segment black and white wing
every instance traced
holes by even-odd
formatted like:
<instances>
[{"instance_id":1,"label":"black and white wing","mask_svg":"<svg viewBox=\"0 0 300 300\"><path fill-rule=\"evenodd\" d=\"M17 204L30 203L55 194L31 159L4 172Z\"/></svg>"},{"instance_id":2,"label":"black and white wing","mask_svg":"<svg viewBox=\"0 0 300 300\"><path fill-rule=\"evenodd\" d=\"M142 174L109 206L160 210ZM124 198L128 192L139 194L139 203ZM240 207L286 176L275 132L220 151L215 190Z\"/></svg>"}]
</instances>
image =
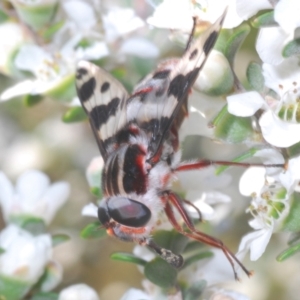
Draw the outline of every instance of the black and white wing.
<instances>
[{"instance_id":1,"label":"black and white wing","mask_svg":"<svg viewBox=\"0 0 300 300\"><path fill-rule=\"evenodd\" d=\"M84 109L89 117L90 123L102 156L104 160L107 158L107 151L106 142L118 132L126 123L126 114L125 110L126 100L128 97L128 93L121 83L119 82L106 71L87 61L80 61L77 66L76 77L76 87L78 96Z\"/></svg>"},{"instance_id":2,"label":"black and white wing","mask_svg":"<svg viewBox=\"0 0 300 300\"><path fill-rule=\"evenodd\" d=\"M174 61L170 59L169 63L155 71L152 75L147 77L135 90L133 94L127 101L128 118L134 118L138 125L152 133L149 149L152 158L158 152L167 133L178 116L180 110L184 111L187 100L188 94L204 65L217 39L225 17L226 10L222 16L187 49L181 59Z\"/></svg>"}]
</instances>

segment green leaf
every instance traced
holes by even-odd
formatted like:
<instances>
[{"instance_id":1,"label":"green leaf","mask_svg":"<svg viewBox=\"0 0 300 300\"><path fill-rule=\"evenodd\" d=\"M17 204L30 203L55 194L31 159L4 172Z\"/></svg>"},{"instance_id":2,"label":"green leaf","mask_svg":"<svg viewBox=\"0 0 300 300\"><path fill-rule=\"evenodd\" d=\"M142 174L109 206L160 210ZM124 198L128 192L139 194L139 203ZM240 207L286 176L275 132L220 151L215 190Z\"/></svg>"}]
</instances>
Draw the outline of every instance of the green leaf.
<instances>
[{"instance_id":1,"label":"green leaf","mask_svg":"<svg viewBox=\"0 0 300 300\"><path fill-rule=\"evenodd\" d=\"M13 278L5 277L7 276L0 275L0 299L7 300L18 300L22 299L26 295L30 288L31 287L30 283L20 281Z\"/></svg>"},{"instance_id":2,"label":"green leaf","mask_svg":"<svg viewBox=\"0 0 300 300\"><path fill-rule=\"evenodd\" d=\"M264 77L262 73L262 69L260 64L253 62L251 62L248 66L246 73L247 78L251 88L256 91L261 92L263 91L265 83L264 81Z\"/></svg>"},{"instance_id":3,"label":"green leaf","mask_svg":"<svg viewBox=\"0 0 300 300\"><path fill-rule=\"evenodd\" d=\"M62 119L63 122L68 123L81 122L79 121L87 120L87 116L82 107L80 106L76 106L68 109L63 116Z\"/></svg>"},{"instance_id":4,"label":"green leaf","mask_svg":"<svg viewBox=\"0 0 300 300\"><path fill-rule=\"evenodd\" d=\"M72 101L76 94L74 82L75 78L74 74L72 74L62 78L60 82L55 86L47 91L46 94L47 95L58 101L62 103L68 103Z\"/></svg>"},{"instance_id":5,"label":"green leaf","mask_svg":"<svg viewBox=\"0 0 300 300\"><path fill-rule=\"evenodd\" d=\"M0 255L4 253L5 253L5 249L0 247Z\"/></svg>"},{"instance_id":6,"label":"green leaf","mask_svg":"<svg viewBox=\"0 0 300 300\"><path fill-rule=\"evenodd\" d=\"M37 31L45 26L50 23L50 22L54 16L57 9L57 3L50 1L38 1L33 3L28 4L20 1L12 1L12 2L19 16L23 22L27 24L35 30Z\"/></svg>"},{"instance_id":7,"label":"green leaf","mask_svg":"<svg viewBox=\"0 0 300 300\"><path fill-rule=\"evenodd\" d=\"M102 190L101 188L97 187L91 187L90 190L92 194L98 198L102 198L103 195Z\"/></svg>"},{"instance_id":8,"label":"green leaf","mask_svg":"<svg viewBox=\"0 0 300 300\"><path fill-rule=\"evenodd\" d=\"M300 243L297 244L292 246L280 253L276 258L277 261L281 262L285 260L299 252L300 252Z\"/></svg>"},{"instance_id":9,"label":"green leaf","mask_svg":"<svg viewBox=\"0 0 300 300\"><path fill-rule=\"evenodd\" d=\"M186 268L192 264L200 260L214 256L213 252L209 251L205 251L198 253L191 256L185 259L184 265L183 265L182 269L185 268Z\"/></svg>"},{"instance_id":10,"label":"green leaf","mask_svg":"<svg viewBox=\"0 0 300 300\"><path fill-rule=\"evenodd\" d=\"M114 260L122 261L127 262L128 262L136 264L143 266L145 266L147 263L147 261L139 257L138 257L131 253L120 252L116 252L116 253L111 254L110 258Z\"/></svg>"},{"instance_id":11,"label":"green leaf","mask_svg":"<svg viewBox=\"0 0 300 300\"><path fill-rule=\"evenodd\" d=\"M54 247L67 241L70 240L70 236L69 236L66 234L54 234L56 235L52 235L52 246Z\"/></svg>"},{"instance_id":12,"label":"green leaf","mask_svg":"<svg viewBox=\"0 0 300 300\"><path fill-rule=\"evenodd\" d=\"M292 233L288 241L288 245L294 245L299 242L300 242L300 232L295 232L297 233Z\"/></svg>"},{"instance_id":13,"label":"green leaf","mask_svg":"<svg viewBox=\"0 0 300 300\"><path fill-rule=\"evenodd\" d=\"M294 192L290 197L290 208L288 216L287 216L283 222L282 227L282 229L287 231L296 232L300 231L300 193L298 193Z\"/></svg>"},{"instance_id":14,"label":"green leaf","mask_svg":"<svg viewBox=\"0 0 300 300\"><path fill-rule=\"evenodd\" d=\"M31 298L29 299L32 300L57 300L59 295L58 294L49 292L50 293L40 293L35 295Z\"/></svg>"},{"instance_id":15,"label":"green leaf","mask_svg":"<svg viewBox=\"0 0 300 300\"><path fill-rule=\"evenodd\" d=\"M238 117L233 115L229 113L227 109L227 105L226 104L213 121L212 125L214 129L214 133L216 138L232 143L241 143L241 142L253 139L254 135L254 132L252 128L252 123L250 117Z\"/></svg>"},{"instance_id":16,"label":"green leaf","mask_svg":"<svg viewBox=\"0 0 300 300\"><path fill-rule=\"evenodd\" d=\"M275 21L274 16L274 12L272 9L272 11L265 13L255 18L251 23L252 26L256 28L267 27L279 26L277 25L279 24Z\"/></svg>"},{"instance_id":17,"label":"green leaf","mask_svg":"<svg viewBox=\"0 0 300 300\"><path fill-rule=\"evenodd\" d=\"M183 295L183 299L186 300L192 300L199 299L200 295L201 296L205 289L207 285L207 283L205 280L201 280L201 281L194 282L188 289L184 291Z\"/></svg>"},{"instance_id":18,"label":"green leaf","mask_svg":"<svg viewBox=\"0 0 300 300\"><path fill-rule=\"evenodd\" d=\"M43 100L44 96L39 94L35 95L28 94L24 96L23 97L23 102L26 107L31 107L37 104Z\"/></svg>"},{"instance_id":19,"label":"green leaf","mask_svg":"<svg viewBox=\"0 0 300 300\"><path fill-rule=\"evenodd\" d=\"M100 228L101 224L99 221L97 221L87 225L81 232L80 235L82 238L87 239L100 238L106 235L106 231L105 228Z\"/></svg>"},{"instance_id":20,"label":"green leaf","mask_svg":"<svg viewBox=\"0 0 300 300\"><path fill-rule=\"evenodd\" d=\"M177 276L177 270L161 258L160 257L156 257L155 259L145 265L144 272L144 274L148 280L149 280L156 285L160 286L162 288L168 288L174 286Z\"/></svg>"},{"instance_id":21,"label":"green leaf","mask_svg":"<svg viewBox=\"0 0 300 300\"><path fill-rule=\"evenodd\" d=\"M231 66L233 66L235 56L238 50L245 39L250 32L250 26L247 24L243 24L236 28L235 28L233 33L230 37L228 41L225 49L225 53L224 53L228 60Z\"/></svg>"},{"instance_id":22,"label":"green leaf","mask_svg":"<svg viewBox=\"0 0 300 300\"><path fill-rule=\"evenodd\" d=\"M193 252L191 251L199 250L199 248L203 248L204 246L204 244L202 243L200 243L196 241L192 241L188 243L183 252L184 253Z\"/></svg>"},{"instance_id":23,"label":"green leaf","mask_svg":"<svg viewBox=\"0 0 300 300\"><path fill-rule=\"evenodd\" d=\"M0 24L5 22L9 20L9 16L6 14L1 10L0 11Z\"/></svg>"},{"instance_id":24,"label":"green leaf","mask_svg":"<svg viewBox=\"0 0 300 300\"><path fill-rule=\"evenodd\" d=\"M285 45L282 51L282 53L283 57L287 58L293 56L299 55L300 53L300 38L298 38L296 39L291 41Z\"/></svg>"},{"instance_id":25,"label":"green leaf","mask_svg":"<svg viewBox=\"0 0 300 300\"><path fill-rule=\"evenodd\" d=\"M290 147L286 149L287 153L289 158L292 158L298 156L300 153L300 142L298 143L297 143Z\"/></svg>"},{"instance_id":26,"label":"green leaf","mask_svg":"<svg viewBox=\"0 0 300 300\"><path fill-rule=\"evenodd\" d=\"M181 254L184 249L189 241L189 239L176 231L177 230L159 230L154 233L153 238L156 244L160 245L161 247L169 250L176 254Z\"/></svg>"},{"instance_id":27,"label":"green leaf","mask_svg":"<svg viewBox=\"0 0 300 300\"><path fill-rule=\"evenodd\" d=\"M46 41L47 40L50 41L54 35L55 34L57 33L59 29L61 29L64 24L65 24L65 20L63 20L58 22L54 24L53 24L48 27L46 27L42 33L42 35Z\"/></svg>"},{"instance_id":28,"label":"green leaf","mask_svg":"<svg viewBox=\"0 0 300 300\"><path fill-rule=\"evenodd\" d=\"M37 235L42 234L47 232L46 224L45 223L43 219L33 216L24 215L20 215L18 216L12 216L10 219L11 222L28 231L34 235L36 236Z\"/></svg>"},{"instance_id":29,"label":"green leaf","mask_svg":"<svg viewBox=\"0 0 300 300\"><path fill-rule=\"evenodd\" d=\"M248 151L237 157L232 160L232 162L242 162L247 159L250 158L252 158L255 153L256 153L258 149L254 148L250 148L252 149L248 149ZM215 173L217 175L219 175L231 166L221 166L216 168Z\"/></svg>"}]
</instances>

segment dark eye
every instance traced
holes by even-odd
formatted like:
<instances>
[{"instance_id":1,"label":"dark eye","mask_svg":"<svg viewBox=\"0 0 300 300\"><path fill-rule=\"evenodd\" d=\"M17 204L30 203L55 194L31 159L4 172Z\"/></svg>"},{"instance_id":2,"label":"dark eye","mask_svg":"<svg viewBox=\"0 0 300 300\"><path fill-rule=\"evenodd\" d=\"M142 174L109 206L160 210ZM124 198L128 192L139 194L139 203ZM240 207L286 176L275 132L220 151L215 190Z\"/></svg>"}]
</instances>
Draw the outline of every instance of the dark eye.
<instances>
[{"instance_id":1,"label":"dark eye","mask_svg":"<svg viewBox=\"0 0 300 300\"><path fill-rule=\"evenodd\" d=\"M151 217L151 212L149 208L140 202L130 199L123 197L118 197L114 198L110 198L107 202L107 205L110 217L119 223L126 226L133 227L142 227L147 224Z\"/></svg>"}]
</instances>

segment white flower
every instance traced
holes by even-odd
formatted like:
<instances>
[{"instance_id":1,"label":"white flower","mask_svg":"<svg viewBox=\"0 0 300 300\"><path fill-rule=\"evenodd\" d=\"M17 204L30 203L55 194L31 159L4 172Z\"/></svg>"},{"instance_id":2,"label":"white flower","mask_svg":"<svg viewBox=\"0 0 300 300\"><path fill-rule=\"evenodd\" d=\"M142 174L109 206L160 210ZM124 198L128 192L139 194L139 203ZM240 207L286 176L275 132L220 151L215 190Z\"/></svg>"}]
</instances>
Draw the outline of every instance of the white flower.
<instances>
[{"instance_id":1,"label":"white flower","mask_svg":"<svg viewBox=\"0 0 300 300\"><path fill-rule=\"evenodd\" d=\"M294 189L298 184L300 179L300 157L289 160L288 169L284 170L273 168L266 170L261 168L255 167L250 168L245 171L241 178L239 187L242 194L246 196L252 196L251 206L246 210L251 213L254 218L248 224L255 230L242 238L239 248L238 255L243 257L249 249L250 251L250 260L257 260L264 252L274 231L278 230L289 211L289 196L293 193ZM272 149L259 151L254 155L265 159L264 163L282 162L283 158L278 152Z\"/></svg>"},{"instance_id":2,"label":"white flower","mask_svg":"<svg viewBox=\"0 0 300 300\"><path fill-rule=\"evenodd\" d=\"M131 55L137 56L143 58L154 58L158 56L159 55L159 51L157 47L153 43L148 40L144 38L129 38L125 40L120 49L120 53L122 54Z\"/></svg>"},{"instance_id":3,"label":"white flower","mask_svg":"<svg viewBox=\"0 0 300 300\"><path fill-rule=\"evenodd\" d=\"M110 10L107 14L103 16L103 24L105 32L106 41L110 43L123 36L135 30L144 26L144 21L135 14L134 10L128 8L124 9L116 8Z\"/></svg>"},{"instance_id":4,"label":"white flower","mask_svg":"<svg viewBox=\"0 0 300 300\"><path fill-rule=\"evenodd\" d=\"M300 95L300 73L298 65L298 60L295 56L284 60L281 64L274 66L267 64L263 64L263 74L266 86L270 88L276 92L278 99L267 95L263 97L257 92L252 91L234 95L227 97L228 105L228 111L235 115L244 117L253 115L259 109L266 110L259 119L259 123L264 139L269 143L278 147L289 147L300 141L300 125L298 117L298 99Z\"/></svg>"},{"instance_id":5,"label":"white flower","mask_svg":"<svg viewBox=\"0 0 300 300\"><path fill-rule=\"evenodd\" d=\"M210 297L209 300L251 300L248 297L238 292L231 290L220 289L216 289Z\"/></svg>"},{"instance_id":6,"label":"white flower","mask_svg":"<svg viewBox=\"0 0 300 300\"><path fill-rule=\"evenodd\" d=\"M153 299L152 297L147 294L143 291L138 289L132 288L131 288L122 296L120 300L138 300L142 299L145 300L149 300Z\"/></svg>"},{"instance_id":7,"label":"white flower","mask_svg":"<svg viewBox=\"0 0 300 300\"><path fill-rule=\"evenodd\" d=\"M59 294L58 300L99 300L99 298L97 294L94 289L85 284L77 284L70 286L62 290Z\"/></svg>"},{"instance_id":8,"label":"white flower","mask_svg":"<svg viewBox=\"0 0 300 300\"><path fill-rule=\"evenodd\" d=\"M98 157L93 158L88 167L86 171L86 177L90 187L100 187L101 183L101 173L104 166L104 162L102 157L100 156L96 156Z\"/></svg>"},{"instance_id":9,"label":"white flower","mask_svg":"<svg viewBox=\"0 0 300 300\"><path fill-rule=\"evenodd\" d=\"M0 47L0 71L3 73L9 74L10 70L9 69L9 63L10 58L16 49L20 46L24 39L24 34L20 25L12 22L7 22L5 23L1 23L0 26L0 38L1 42Z\"/></svg>"},{"instance_id":10,"label":"white flower","mask_svg":"<svg viewBox=\"0 0 300 300\"><path fill-rule=\"evenodd\" d=\"M270 225L258 219L254 219L249 222L249 224L255 231L248 234L243 237L240 243L238 252L237 256L242 257L245 255L248 250L250 250L250 259L253 261L259 259L264 252L269 242L274 229L273 221Z\"/></svg>"},{"instance_id":11,"label":"white flower","mask_svg":"<svg viewBox=\"0 0 300 300\"><path fill-rule=\"evenodd\" d=\"M147 22L151 25L162 28L179 29L185 31L190 31L193 24L192 17L197 16L199 20L204 23L206 21L213 24L222 14L227 6L228 8L227 16L224 22L224 28L230 28L238 26L243 21L237 14L235 10L235 0L219 0L201 1L203 0L193 1L179 0L175 1L169 0L164 0L161 4L156 7L152 16L148 18Z\"/></svg>"},{"instance_id":12,"label":"white flower","mask_svg":"<svg viewBox=\"0 0 300 300\"><path fill-rule=\"evenodd\" d=\"M33 284L38 280L43 273L45 268L51 257L52 253L52 243L50 235L46 234L35 236L32 235L28 232L14 225L8 225L0 234L0 248L4 249L5 252L0 255L0 273L6 276L29 282Z\"/></svg>"},{"instance_id":13,"label":"white flower","mask_svg":"<svg viewBox=\"0 0 300 300\"><path fill-rule=\"evenodd\" d=\"M18 178L15 189L4 173L0 173L0 203L6 221L9 222L12 218L24 215L38 217L44 220L46 224L50 223L58 209L65 203L69 195L70 191L68 183L64 182L58 182L51 185L48 177L42 172L35 170L31 170L24 173Z\"/></svg>"},{"instance_id":14,"label":"white flower","mask_svg":"<svg viewBox=\"0 0 300 300\"><path fill-rule=\"evenodd\" d=\"M91 203L88 203L90 204L85 205L82 210L81 213L84 216L89 216L93 217L98 218L98 208L95 204Z\"/></svg>"},{"instance_id":15,"label":"white flower","mask_svg":"<svg viewBox=\"0 0 300 300\"><path fill-rule=\"evenodd\" d=\"M180 185L180 190L186 192L185 198L193 203L200 211L202 218L212 220L210 219L218 220L224 217L228 211L228 204L231 200L229 196L221 192L215 190L225 188L230 183L231 179L230 175L226 174L223 174L219 176L215 175L215 167L207 167L200 170L195 170L180 172L178 172L178 176ZM195 218L199 218L198 212L193 207L189 205L185 205L186 208L190 215ZM226 202L225 206L214 207Z\"/></svg>"},{"instance_id":16,"label":"white flower","mask_svg":"<svg viewBox=\"0 0 300 300\"><path fill-rule=\"evenodd\" d=\"M244 20L246 20L257 13L260 10L266 9L273 8L272 3L268 0L254 0L250 1L242 0L236 0L236 6L238 15Z\"/></svg>"}]
</instances>

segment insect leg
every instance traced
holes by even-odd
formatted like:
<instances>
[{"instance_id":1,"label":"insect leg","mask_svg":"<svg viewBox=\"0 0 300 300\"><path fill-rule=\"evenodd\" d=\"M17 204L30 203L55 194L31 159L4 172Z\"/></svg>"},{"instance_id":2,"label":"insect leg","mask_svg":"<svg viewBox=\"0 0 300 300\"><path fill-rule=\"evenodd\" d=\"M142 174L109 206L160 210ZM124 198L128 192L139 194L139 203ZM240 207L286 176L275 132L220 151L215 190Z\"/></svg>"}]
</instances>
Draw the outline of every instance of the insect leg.
<instances>
[{"instance_id":1,"label":"insect leg","mask_svg":"<svg viewBox=\"0 0 300 300\"><path fill-rule=\"evenodd\" d=\"M239 281L235 267L234 262L235 261L249 277L252 275L252 272L247 270L244 266L230 250L224 245L222 241L206 234L197 230L194 226L190 218L184 208L182 204L182 200L175 194L171 192L168 192L168 200L169 200L166 204L165 208L165 212L169 220L176 230L182 234L190 238L217 248L221 249L227 258L231 265L233 269L235 279ZM182 217L186 226L187 226L190 232L185 231L177 221L172 208L171 203L175 207Z\"/></svg>"},{"instance_id":2,"label":"insect leg","mask_svg":"<svg viewBox=\"0 0 300 300\"><path fill-rule=\"evenodd\" d=\"M199 161L188 163L184 163L178 166L174 171L184 171L200 169L213 165L232 166L244 167L245 168L259 166L259 167L274 168L286 168L286 164L272 164L252 163L235 162L227 161L221 161L215 160L217 161L211 160L197 160Z\"/></svg>"},{"instance_id":3,"label":"insect leg","mask_svg":"<svg viewBox=\"0 0 300 300\"><path fill-rule=\"evenodd\" d=\"M155 252L163 259L167 262L174 267L178 269L179 268L183 265L183 259L181 255L177 255L175 254L171 251L167 249L163 248L158 245L151 239L147 239L141 243L139 244L145 245L152 249Z\"/></svg>"}]
</instances>

